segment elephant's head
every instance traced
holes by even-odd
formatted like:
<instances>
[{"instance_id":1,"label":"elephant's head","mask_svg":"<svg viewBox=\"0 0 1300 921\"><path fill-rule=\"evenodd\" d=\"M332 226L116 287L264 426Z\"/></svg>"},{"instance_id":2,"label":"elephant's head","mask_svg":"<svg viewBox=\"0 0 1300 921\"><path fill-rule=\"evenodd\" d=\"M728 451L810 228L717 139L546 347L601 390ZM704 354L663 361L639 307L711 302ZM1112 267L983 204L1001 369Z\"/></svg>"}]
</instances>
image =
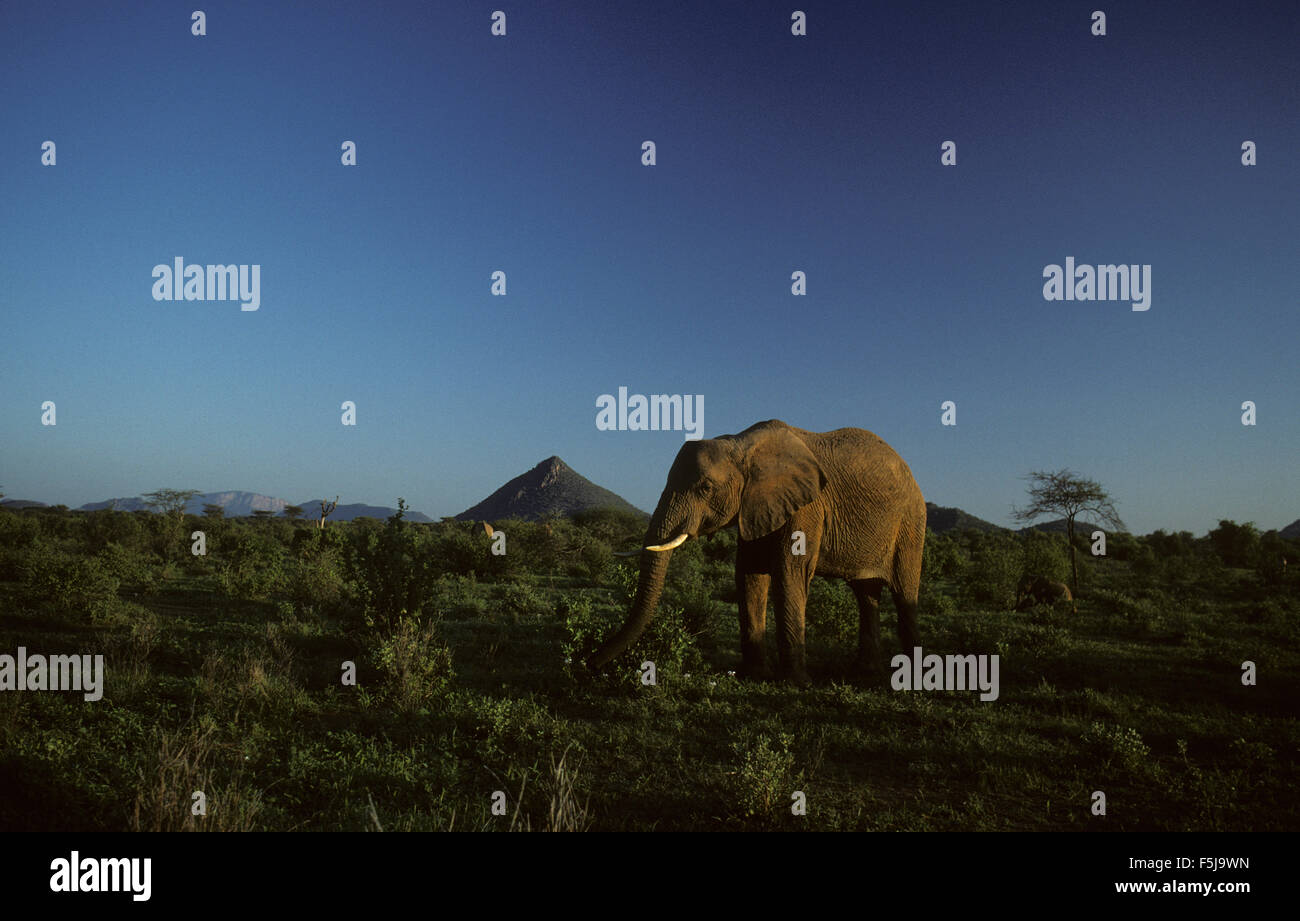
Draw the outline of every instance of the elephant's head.
<instances>
[{"instance_id":1,"label":"elephant's head","mask_svg":"<svg viewBox=\"0 0 1300 921\"><path fill-rule=\"evenodd\" d=\"M711 534L735 522L742 540L754 540L780 529L796 510L816 499L828 482L816 458L802 440L783 423L772 421L756 425L739 434L684 443L668 474L667 483L649 523L641 555L638 588L624 626L589 659L591 668L598 668L625 652L638 638L655 614L672 551L691 538Z\"/></svg>"}]
</instances>

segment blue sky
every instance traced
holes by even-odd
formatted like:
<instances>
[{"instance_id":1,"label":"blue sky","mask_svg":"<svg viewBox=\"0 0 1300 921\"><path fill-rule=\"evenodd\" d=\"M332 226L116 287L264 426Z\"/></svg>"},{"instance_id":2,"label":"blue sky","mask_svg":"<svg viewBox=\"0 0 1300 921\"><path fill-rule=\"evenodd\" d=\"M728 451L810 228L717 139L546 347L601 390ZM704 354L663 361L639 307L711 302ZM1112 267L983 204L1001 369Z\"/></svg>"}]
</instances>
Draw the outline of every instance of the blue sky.
<instances>
[{"instance_id":1,"label":"blue sky","mask_svg":"<svg viewBox=\"0 0 1300 921\"><path fill-rule=\"evenodd\" d=\"M876 431L906 458L927 498L1005 524L1030 470L1069 467L1107 486L1130 528L1206 530L1225 517L1274 529L1300 517L1299 301L1300 4L1137 4L503 3L219 4L7 2L0 7L0 281L0 486L7 495L72 505L161 488L248 489L299 501L320 495L455 515L552 453L639 506L652 509L682 433L597 431L595 398L618 391L703 394L706 437L775 417L814 431L854 425ZM1126 302L1044 301L1042 268L1070 256L1082 263L1151 264L1151 310L1134 313ZM174 260L261 265L261 309L245 313L232 301L153 301L152 267ZM808 11L808 36L790 36L790 9ZM508 36L491 37L489 14L505 8ZM1107 36L1091 36L1089 12L1107 10ZM207 12L207 36L189 34L193 8ZM1257 142L1258 166L1240 165L1242 140ZM357 402L358 426L340 425L342 400ZM490 274L507 272L508 296L490 296ZM957 166L939 165L942 141L957 142ZM357 142L357 167L340 165L342 141ZM790 294L792 271L808 272L808 295ZM42 401L58 404L57 427L40 425ZM640 143L656 141L658 165L641 166ZM957 403L957 426L940 426L942 401ZM1241 426L1242 401L1257 403L1258 425ZM43 141L57 143L57 166L40 165Z\"/></svg>"}]
</instances>

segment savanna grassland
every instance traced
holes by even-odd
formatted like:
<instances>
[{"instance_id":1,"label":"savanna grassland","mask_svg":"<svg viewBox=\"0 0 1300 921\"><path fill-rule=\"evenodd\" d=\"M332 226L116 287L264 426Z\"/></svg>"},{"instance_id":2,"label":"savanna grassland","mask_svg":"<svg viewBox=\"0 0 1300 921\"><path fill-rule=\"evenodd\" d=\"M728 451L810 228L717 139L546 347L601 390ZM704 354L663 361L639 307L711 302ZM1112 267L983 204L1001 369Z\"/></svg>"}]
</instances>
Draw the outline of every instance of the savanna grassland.
<instances>
[{"instance_id":1,"label":"savanna grassland","mask_svg":"<svg viewBox=\"0 0 1300 921\"><path fill-rule=\"evenodd\" d=\"M617 560L610 551L637 547L644 524L630 515L596 513L547 523L493 522L507 537L505 556L494 556L481 524L361 520L318 528L312 523L58 509L0 511L0 652L105 654L104 699L87 703L79 693L0 692L0 829L138 830L1295 830L1299 828L1300 554L1294 544L1229 522L1199 540L1189 534L1113 535L1105 559L1082 552L1078 615L1063 607L1010 611L1017 581L1025 571L1065 578L1069 559L1063 536L953 532L927 540L920 624L926 652L1000 654L1000 697L986 704L971 692L906 692L858 684L852 672L858 613L846 585L816 579L808 609L810 690L737 680L733 532L678 549L655 624L615 671L582 675L579 662L622 619L636 580L635 561ZM889 656L898 651L887 591L881 624ZM635 669L645 659L656 663L658 685L642 686ZM1258 666L1258 685L1243 687L1240 668L1247 659ZM194 530L206 532L206 556L189 553ZM807 816L791 815L793 791L806 794ZM207 816L190 814L195 790L207 796ZM1106 793L1106 816L1090 814L1096 790ZM505 793L506 815L492 814L493 791ZM342 684L344 662L356 663L357 684Z\"/></svg>"}]
</instances>

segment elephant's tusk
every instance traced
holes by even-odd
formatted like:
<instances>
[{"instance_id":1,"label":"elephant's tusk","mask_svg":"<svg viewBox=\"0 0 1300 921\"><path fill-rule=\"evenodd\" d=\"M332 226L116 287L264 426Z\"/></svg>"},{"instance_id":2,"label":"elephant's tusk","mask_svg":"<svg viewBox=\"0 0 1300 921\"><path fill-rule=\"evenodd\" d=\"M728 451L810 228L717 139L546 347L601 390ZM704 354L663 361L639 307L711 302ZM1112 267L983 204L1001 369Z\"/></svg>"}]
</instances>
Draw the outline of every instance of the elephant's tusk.
<instances>
[{"instance_id":1,"label":"elephant's tusk","mask_svg":"<svg viewBox=\"0 0 1300 921\"><path fill-rule=\"evenodd\" d=\"M659 552L672 550L686 542L689 536L687 533L682 533L670 542L665 544L652 546L646 546L646 550Z\"/></svg>"}]
</instances>

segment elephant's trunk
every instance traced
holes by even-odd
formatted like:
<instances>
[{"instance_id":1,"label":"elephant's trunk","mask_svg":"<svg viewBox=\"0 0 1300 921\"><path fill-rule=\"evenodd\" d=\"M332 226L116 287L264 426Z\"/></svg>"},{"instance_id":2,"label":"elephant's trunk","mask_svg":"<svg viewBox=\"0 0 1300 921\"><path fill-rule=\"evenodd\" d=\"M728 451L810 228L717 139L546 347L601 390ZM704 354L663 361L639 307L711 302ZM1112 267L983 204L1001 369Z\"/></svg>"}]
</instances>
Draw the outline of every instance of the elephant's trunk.
<instances>
[{"instance_id":1,"label":"elephant's trunk","mask_svg":"<svg viewBox=\"0 0 1300 921\"><path fill-rule=\"evenodd\" d=\"M669 541L653 536L658 530L652 522L645 546L641 552L640 572L637 590L626 621L620 630L600 647L587 662L591 669L599 668L621 655L637 640L653 617L660 598L673 548L685 541L686 533L679 534L677 539ZM664 549L650 549L653 545Z\"/></svg>"}]
</instances>

